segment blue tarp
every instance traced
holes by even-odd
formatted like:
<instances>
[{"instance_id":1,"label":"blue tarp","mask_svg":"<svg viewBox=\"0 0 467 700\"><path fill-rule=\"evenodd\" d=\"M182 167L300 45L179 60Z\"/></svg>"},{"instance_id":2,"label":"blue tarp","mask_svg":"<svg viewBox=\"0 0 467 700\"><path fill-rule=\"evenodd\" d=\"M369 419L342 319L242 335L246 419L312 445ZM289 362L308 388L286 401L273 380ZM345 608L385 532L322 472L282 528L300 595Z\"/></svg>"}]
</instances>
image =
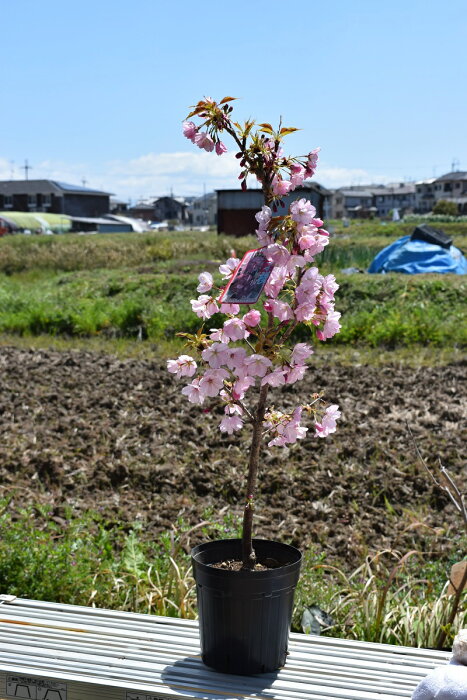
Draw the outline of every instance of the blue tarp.
<instances>
[{"instance_id":1,"label":"blue tarp","mask_svg":"<svg viewBox=\"0 0 467 700\"><path fill-rule=\"evenodd\" d=\"M399 272L411 274L428 273L442 273L467 274L467 260L459 249L452 245L448 248L418 240L412 240L408 235L399 239L385 248L376 255L368 270L369 273L376 273Z\"/></svg>"}]
</instances>

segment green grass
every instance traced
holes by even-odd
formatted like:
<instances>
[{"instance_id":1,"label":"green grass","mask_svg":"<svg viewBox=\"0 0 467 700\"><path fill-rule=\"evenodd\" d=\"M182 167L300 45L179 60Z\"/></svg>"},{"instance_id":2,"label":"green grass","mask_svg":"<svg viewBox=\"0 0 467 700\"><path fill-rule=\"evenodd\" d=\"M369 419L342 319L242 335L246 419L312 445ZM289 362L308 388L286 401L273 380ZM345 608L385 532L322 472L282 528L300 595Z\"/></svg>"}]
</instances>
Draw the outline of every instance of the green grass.
<instances>
[{"instance_id":1,"label":"green grass","mask_svg":"<svg viewBox=\"0 0 467 700\"><path fill-rule=\"evenodd\" d=\"M213 260L223 261L234 248L238 256L256 245L255 237L236 238L219 235L215 232L184 231L165 233L156 232L141 234L111 234L87 235L69 234L58 236L6 236L0 240L0 271L9 274L33 270L64 271L128 268L145 265L151 266L165 264L167 269L193 266L193 261ZM366 269L376 253L393 240L412 232L415 224L393 223L382 224L370 221L352 222L348 228L343 228L341 221L330 222L333 232L331 243L320 257L319 264L329 272L352 266ZM467 223L446 223L441 227L453 237L455 246L467 250Z\"/></svg>"},{"instance_id":2,"label":"green grass","mask_svg":"<svg viewBox=\"0 0 467 700\"><path fill-rule=\"evenodd\" d=\"M205 268L216 274L218 265L234 250L238 256L254 245L254 238L235 239L219 236L214 232L188 232L170 233L44 236L40 237L11 236L0 239L0 333L23 337L45 335L67 338L148 339L159 347L180 343L174 339L176 332L194 332L201 323L191 311L189 300L196 297L197 274ZM341 287L336 298L336 306L342 314L342 331L327 345L394 349L403 347L426 346L455 349L465 346L466 340L463 319L464 277L451 275L346 275L339 272L348 266L366 269L374 255L391 240L412 230L413 224L380 224L372 222L353 222L346 230L337 222L335 236L317 262L324 273L335 272ZM446 229L467 243L467 224L446 224ZM302 327L295 335L295 339L309 339L309 331ZM214 317L206 327L215 327L218 320Z\"/></svg>"},{"instance_id":3,"label":"green grass","mask_svg":"<svg viewBox=\"0 0 467 700\"><path fill-rule=\"evenodd\" d=\"M52 236L8 236L0 239L0 271L10 275L20 272L35 270L61 271L93 270L103 268L114 269L147 265L173 260L185 261L218 259L223 260L229 256L230 250L234 247L237 253L242 253L252 247L253 238L232 239L224 236L219 236L214 232L189 232L130 234L110 234L88 235L71 234Z\"/></svg>"},{"instance_id":4,"label":"green grass","mask_svg":"<svg viewBox=\"0 0 467 700\"><path fill-rule=\"evenodd\" d=\"M192 272L148 272L122 268L118 270L100 270L54 274L32 272L2 277L0 285L0 333L16 334L21 336L47 334L54 336L78 337L139 338L162 344L170 342L178 332L195 332L202 323L192 312L189 300L196 297L197 275ZM463 347L467 341L464 320L465 281L462 276L351 275L337 275L341 287L335 304L342 314L342 330L329 344L390 348L420 345ZM294 340L310 339L310 330L303 326L295 333ZM208 328L216 327L216 316L206 324Z\"/></svg>"},{"instance_id":5,"label":"green grass","mask_svg":"<svg viewBox=\"0 0 467 700\"><path fill-rule=\"evenodd\" d=\"M0 504L0 587L2 592L21 597L81 605L86 605L187 618L196 617L195 592L188 553L196 530L206 539L239 536L239 524L228 518L217 522L210 512L199 526L191 528L180 520L170 532L163 533L154 540L147 537L143 523L137 523L130 529L121 527L94 511L77 518L70 509L65 511L65 518L58 518L49 507L39 507L14 510L5 498ZM384 552L367 559L356 571L347 571L337 562L327 562L317 548L310 547L305 553L300 582L297 590L293 619L293 629L300 631L303 612L309 605L318 605L331 614L334 624L322 633L337 637L419 646L433 646L440 628L448 617L451 602L444 592L449 567L458 552L445 551L430 564L421 553L404 558L396 552ZM467 625L467 611L460 612L448 634L448 644L456 628Z\"/></svg>"}]
</instances>

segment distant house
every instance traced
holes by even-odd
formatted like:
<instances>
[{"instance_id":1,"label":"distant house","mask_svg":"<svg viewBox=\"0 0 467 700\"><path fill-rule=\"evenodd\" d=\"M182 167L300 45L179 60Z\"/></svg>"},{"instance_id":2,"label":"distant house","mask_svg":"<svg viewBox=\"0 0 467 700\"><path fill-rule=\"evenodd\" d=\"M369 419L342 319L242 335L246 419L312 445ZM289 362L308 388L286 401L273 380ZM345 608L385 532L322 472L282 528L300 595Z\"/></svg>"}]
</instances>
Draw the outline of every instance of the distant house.
<instances>
[{"instance_id":1,"label":"distant house","mask_svg":"<svg viewBox=\"0 0 467 700\"><path fill-rule=\"evenodd\" d=\"M263 192L259 189L252 189L244 191L240 189L228 189L224 190L217 190L217 227L218 233L223 233L227 235L242 236L253 234L258 226L255 215L264 204ZM327 208L330 192L317 183L306 183L284 198L284 209L280 208L278 214L282 211L287 212L291 203L297 199L304 198L309 200L316 208L318 217L327 217Z\"/></svg>"},{"instance_id":2,"label":"distant house","mask_svg":"<svg viewBox=\"0 0 467 700\"><path fill-rule=\"evenodd\" d=\"M467 171L454 171L437 178L434 182L434 194L435 202L442 200L450 201L456 203L458 207L458 213L462 215L467 213Z\"/></svg>"},{"instance_id":3,"label":"distant house","mask_svg":"<svg viewBox=\"0 0 467 700\"><path fill-rule=\"evenodd\" d=\"M11 180L9 181L0 181L0 211L35 212L44 212L85 217L98 217L109 213L110 203L110 193L52 180Z\"/></svg>"},{"instance_id":4,"label":"distant house","mask_svg":"<svg viewBox=\"0 0 467 700\"><path fill-rule=\"evenodd\" d=\"M202 196L195 198L188 207L188 215L190 223L194 226L215 226L217 222L217 192L211 192Z\"/></svg>"},{"instance_id":5,"label":"distant house","mask_svg":"<svg viewBox=\"0 0 467 700\"><path fill-rule=\"evenodd\" d=\"M400 216L414 211L416 206L416 187L414 183L396 183L387 185L360 185L337 189L333 192L332 201L332 218L356 218L387 217L393 209L398 209Z\"/></svg>"},{"instance_id":6,"label":"distant house","mask_svg":"<svg viewBox=\"0 0 467 700\"><path fill-rule=\"evenodd\" d=\"M142 219L146 221L157 222L167 221L171 220L180 223L184 223L188 222L187 205L185 198L180 197L165 196L161 197L154 197L139 201L127 212L132 216Z\"/></svg>"},{"instance_id":7,"label":"distant house","mask_svg":"<svg viewBox=\"0 0 467 700\"><path fill-rule=\"evenodd\" d=\"M374 191L374 205L376 206L378 216L383 217L388 216L394 209L398 210L400 216L411 213L415 210L416 202L416 187L414 183L396 183L396 184L380 187Z\"/></svg>"},{"instance_id":8,"label":"distant house","mask_svg":"<svg viewBox=\"0 0 467 700\"><path fill-rule=\"evenodd\" d=\"M377 187L367 186L356 186L352 187L338 189L333 192L331 214L332 218L369 218L377 214L377 210L374 204L374 193Z\"/></svg>"},{"instance_id":9,"label":"distant house","mask_svg":"<svg viewBox=\"0 0 467 700\"><path fill-rule=\"evenodd\" d=\"M426 214L432 211L435 201L435 178L424 180L415 183L415 213Z\"/></svg>"}]
</instances>

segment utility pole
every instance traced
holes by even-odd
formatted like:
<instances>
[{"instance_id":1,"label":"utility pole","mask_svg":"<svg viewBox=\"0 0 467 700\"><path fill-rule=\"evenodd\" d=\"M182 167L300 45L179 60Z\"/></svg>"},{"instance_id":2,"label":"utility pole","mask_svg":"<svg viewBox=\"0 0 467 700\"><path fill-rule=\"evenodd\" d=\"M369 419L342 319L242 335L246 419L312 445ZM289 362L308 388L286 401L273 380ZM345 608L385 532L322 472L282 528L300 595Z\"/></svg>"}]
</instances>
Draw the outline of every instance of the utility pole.
<instances>
[{"instance_id":1,"label":"utility pole","mask_svg":"<svg viewBox=\"0 0 467 700\"><path fill-rule=\"evenodd\" d=\"M25 173L25 180L28 181L28 173L31 168L33 167L28 164L28 160L26 158L25 163L25 165L21 167L24 169Z\"/></svg>"},{"instance_id":2,"label":"utility pole","mask_svg":"<svg viewBox=\"0 0 467 700\"><path fill-rule=\"evenodd\" d=\"M85 187L87 183L87 181L83 176L82 180L82 184L84 188Z\"/></svg>"},{"instance_id":3,"label":"utility pole","mask_svg":"<svg viewBox=\"0 0 467 700\"><path fill-rule=\"evenodd\" d=\"M206 185L204 182L203 184L203 224L207 226L208 215L207 215L206 194Z\"/></svg>"},{"instance_id":4,"label":"utility pole","mask_svg":"<svg viewBox=\"0 0 467 700\"><path fill-rule=\"evenodd\" d=\"M453 172L459 169L460 162L457 158L453 158L453 160L451 166L451 171Z\"/></svg>"}]
</instances>

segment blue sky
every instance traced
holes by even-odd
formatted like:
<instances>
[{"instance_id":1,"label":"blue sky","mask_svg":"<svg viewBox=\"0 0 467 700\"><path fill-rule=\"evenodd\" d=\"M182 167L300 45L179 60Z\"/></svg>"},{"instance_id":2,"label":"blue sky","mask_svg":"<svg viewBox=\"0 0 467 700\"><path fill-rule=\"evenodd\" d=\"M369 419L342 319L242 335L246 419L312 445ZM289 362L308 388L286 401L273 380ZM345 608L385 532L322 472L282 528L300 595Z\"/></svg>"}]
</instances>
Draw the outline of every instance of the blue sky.
<instances>
[{"instance_id":1,"label":"blue sky","mask_svg":"<svg viewBox=\"0 0 467 700\"><path fill-rule=\"evenodd\" d=\"M429 178L450 171L454 158L459 168L467 171L467 0L323 0L206 2L155 0L78 0L0 0L1 38L0 179L23 179L25 158L32 166L29 178L48 177L105 189L124 199L167 194L195 194L218 187L237 186L237 163L231 153L221 157L199 151L181 135L181 123L191 105L204 95L219 99L227 94L241 98L235 103L236 115L275 123L282 114L284 124L302 128L285 142L287 151L297 156L321 145L321 161L315 179L326 186Z\"/></svg>"}]
</instances>

